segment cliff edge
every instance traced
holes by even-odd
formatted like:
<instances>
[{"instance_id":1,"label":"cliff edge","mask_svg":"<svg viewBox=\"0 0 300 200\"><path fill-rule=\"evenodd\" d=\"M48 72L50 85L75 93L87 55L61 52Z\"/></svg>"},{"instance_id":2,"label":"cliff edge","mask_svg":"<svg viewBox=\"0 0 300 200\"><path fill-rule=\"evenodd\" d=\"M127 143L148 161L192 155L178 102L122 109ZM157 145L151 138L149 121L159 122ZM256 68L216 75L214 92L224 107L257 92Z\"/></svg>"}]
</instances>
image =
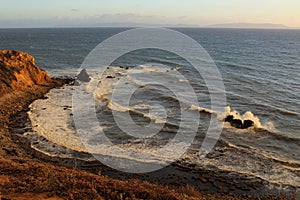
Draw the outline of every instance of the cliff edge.
<instances>
[{"instance_id":1,"label":"cliff edge","mask_svg":"<svg viewBox=\"0 0 300 200\"><path fill-rule=\"evenodd\" d=\"M36 85L41 85L48 86L53 81L49 77L46 71L41 69L35 64L35 60L32 56L27 53L11 50L0 50L0 97L10 92L23 90L29 87Z\"/></svg>"}]
</instances>

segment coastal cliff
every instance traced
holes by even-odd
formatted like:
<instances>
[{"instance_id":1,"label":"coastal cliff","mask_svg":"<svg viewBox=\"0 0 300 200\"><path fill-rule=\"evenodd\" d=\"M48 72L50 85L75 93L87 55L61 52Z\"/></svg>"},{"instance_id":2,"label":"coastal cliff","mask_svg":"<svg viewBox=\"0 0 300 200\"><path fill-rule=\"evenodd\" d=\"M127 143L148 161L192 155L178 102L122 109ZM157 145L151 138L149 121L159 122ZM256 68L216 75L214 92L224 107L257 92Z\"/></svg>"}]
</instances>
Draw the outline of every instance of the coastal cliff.
<instances>
[{"instance_id":1,"label":"coastal cliff","mask_svg":"<svg viewBox=\"0 0 300 200\"><path fill-rule=\"evenodd\" d=\"M8 50L0 50L0 153L0 199L53 199L57 200L64 199L115 199L119 200L132 199L194 199L194 196L202 196L201 193L194 191L194 187L182 187L179 192L164 186L153 184L139 180L132 180L126 181L116 180L101 175L101 169L98 169L97 174L90 173L74 167L69 167L62 166L62 162L43 158L39 159L38 153L30 149L30 145L21 141L22 135L11 128L18 126L18 130L22 130L26 131L22 125L24 123L30 123L27 117L28 106L35 100L43 97L50 89L72 83L72 79L66 80L58 79L56 80L50 79L46 72L35 65L35 61L33 57L26 53ZM215 196L207 194L207 196ZM190 194L185 194L191 191Z\"/></svg>"},{"instance_id":2,"label":"coastal cliff","mask_svg":"<svg viewBox=\"0 0 300 200\"><path fill-rule=\"evenodd\" d=\"M11 50L0 50L0 97L10 92L23 90L27 88L36 85L47 86L52 82L48 75L46 71L41 69L35 64L35 60L32 56L27 53Z\"/></svg>"}]
</instances>

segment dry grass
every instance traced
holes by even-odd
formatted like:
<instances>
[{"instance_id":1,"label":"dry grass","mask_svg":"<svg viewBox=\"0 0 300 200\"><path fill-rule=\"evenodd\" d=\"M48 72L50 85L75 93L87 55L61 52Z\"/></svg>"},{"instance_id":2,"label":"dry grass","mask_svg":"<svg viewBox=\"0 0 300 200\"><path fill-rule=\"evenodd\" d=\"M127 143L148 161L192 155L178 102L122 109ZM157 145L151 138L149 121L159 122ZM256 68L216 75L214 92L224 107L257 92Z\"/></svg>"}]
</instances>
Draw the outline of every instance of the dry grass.
<instances>
[{"instance_id":1,"label":"dry grass","mask_svg":"<svg viewBox=\"0 0 300 200\"><path fill-rule=\"evenodd\" d=\"M110 179L110 178L93 174L79 170L66 168L65 167L49 165L41 163L31 162L24 164L19 164L12 161L1 159L0 166L0 174L6 174L6 177L9 177L9 181L5 182L0 189L2 195L20 194L25 193L37 194L46 193L51 196L55 196L67 199L171 199L202 199L203 194L202 194L189 186L185 189L179 190L171 189L165 186L156 185L138 180L123 181Z\"/></svg>"}]
</instances>

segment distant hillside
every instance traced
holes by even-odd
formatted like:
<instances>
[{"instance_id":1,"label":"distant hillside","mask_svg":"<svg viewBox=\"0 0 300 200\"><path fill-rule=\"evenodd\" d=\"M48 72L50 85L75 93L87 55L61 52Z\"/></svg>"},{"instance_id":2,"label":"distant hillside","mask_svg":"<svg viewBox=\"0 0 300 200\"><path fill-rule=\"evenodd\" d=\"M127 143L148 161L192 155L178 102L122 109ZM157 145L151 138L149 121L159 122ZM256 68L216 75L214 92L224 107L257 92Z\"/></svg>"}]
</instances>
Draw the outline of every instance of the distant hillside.
<instances>
[{"instance_id":1,"label":"distant hillside","mask_svg":"<svg viewBox=\"0 0 300 200\"><path fill-rule=\"evenodd\" d=\"M286 26L281 24L262 23L261 24L249 23L248 23L229 23L225 24L217 24L208 26L208 27L213 28L231 28L252 29L288 29L290 28Z\"/></svg>"}]
</instances>

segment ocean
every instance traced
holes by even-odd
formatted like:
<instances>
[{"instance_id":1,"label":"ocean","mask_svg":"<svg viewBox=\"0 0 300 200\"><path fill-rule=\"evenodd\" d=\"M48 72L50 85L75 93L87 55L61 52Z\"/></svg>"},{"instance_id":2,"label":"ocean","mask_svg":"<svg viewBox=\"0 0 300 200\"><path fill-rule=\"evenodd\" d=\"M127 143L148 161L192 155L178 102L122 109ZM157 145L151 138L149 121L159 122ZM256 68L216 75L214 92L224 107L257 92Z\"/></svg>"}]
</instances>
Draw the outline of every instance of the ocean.
<instances>
[{"instance_id":1,"label":"ocean","mask_svg":"<svg viewBox=\"0 0 300 200\"><path fill-rule=\"evenodd\" d=\"M102 84L96 92L96 112L99 123L104 129L106 136L111 140L113 144L129 151L138 151L144 154L151 154L151 162L170 161L163 155L156 153L156 149L165 145L173 138L180 125L180 112L181 100L176 98L168 88L158 85L145 86L136 80L140 76L154 80L159 74L170 73L171 80L180 90L186 82L174 74L179 73L186 78L196 93L199 105L188 105L188 96L185 102L187 112L191 112L191 118L200 112L200 121L196 135L189 150L178 160L185 160L181 163L191 163L200 168L209 168L213 167L221 171L234 172L253 176L268 182L287 187L300 188L300 35L300 30L211 29L199 28L176 28L175 30L187 35L199 43L209 54L220 71L225 88L227 110L224 106L224 113L217 113L217 118L222 121L221 116L227 112L241 119L246 118L253 120L255 125L247 129L239 129L225 122L219 142L214 150L199 161L196 158L210 121L214 117L215 111L211 109L211 104L209 92L203 77L199 76L187 61L172 53L155 49L140 49L122 56L115 60L102 77L91 78ZM87 55L101 42L116 34L130 29L127 28L59 28L57 29L0 29L0 48L17 50L27 52L35 57L37 65L48 71L52 77L75 76ZM80 152L86 151L82 141L76 137L75 125L72 119L72 93L75 86L65 86L64 88L53 90L47 95L48 99L39 100L33 103L29 115L35 131L41 136L58 145ZM159 134L149 138L139 138L127 135L118 126L113 117L113 111L121 113L128 112L135 123L145 128L155 120L155 126L161 127ZM129 83L134 83L138 89L132 96L129 107L125 107L113 102L111 94L115 81L123 77L127 77ZM150 106L162 105L165 109L164 117L157 113L149 113ZM35 143L35 147L44 153L58 155L54 149L45 148ZM119 157L118 152L106 151L105 156ZM126 159L135 159L134 156L127 155ZM88 140L96 143L91 136ZM166 117L165 121L160 118Z\"/></svg>"}]
</instances>

